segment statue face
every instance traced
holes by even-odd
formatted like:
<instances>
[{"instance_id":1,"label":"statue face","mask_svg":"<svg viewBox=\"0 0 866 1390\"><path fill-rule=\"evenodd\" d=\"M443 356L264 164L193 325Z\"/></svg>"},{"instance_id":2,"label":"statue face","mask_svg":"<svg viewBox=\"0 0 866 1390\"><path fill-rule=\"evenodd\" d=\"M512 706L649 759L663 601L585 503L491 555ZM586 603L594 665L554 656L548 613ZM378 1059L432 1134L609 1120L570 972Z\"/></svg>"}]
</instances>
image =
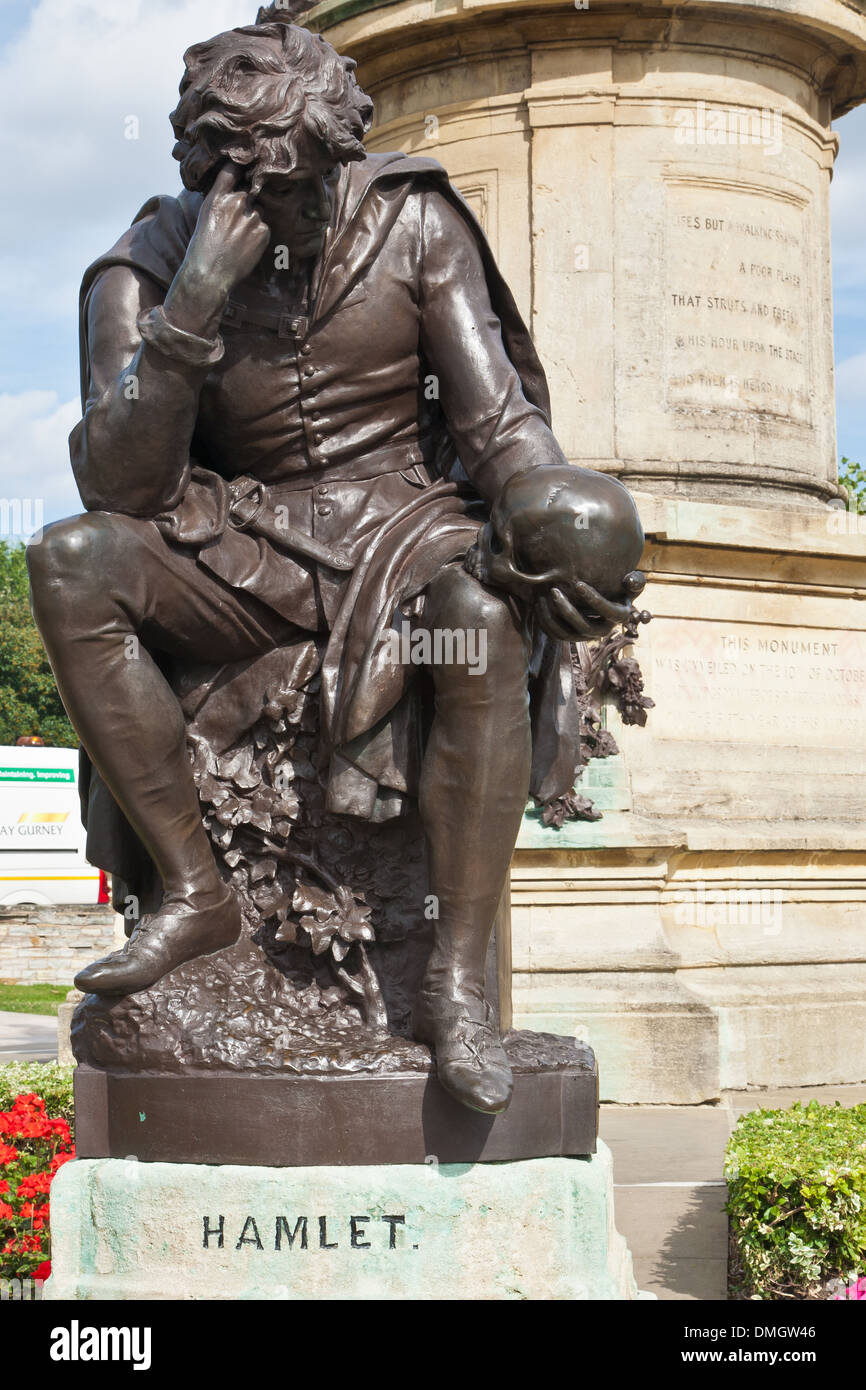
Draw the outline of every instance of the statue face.
<instances>
[{"instance_id":1,"label":"statue face","mask_svg":"<svg viewBox=\"0 0 866 1390\"><path fill-rule=\"evenodd\" d=\"M303 259L319 256L323 246L326 231L332 216L340 166L333 165L268 176L255 202L256 208L272 231L275 242L285 244L291 256Z\"/></svg>"}]
</instances>

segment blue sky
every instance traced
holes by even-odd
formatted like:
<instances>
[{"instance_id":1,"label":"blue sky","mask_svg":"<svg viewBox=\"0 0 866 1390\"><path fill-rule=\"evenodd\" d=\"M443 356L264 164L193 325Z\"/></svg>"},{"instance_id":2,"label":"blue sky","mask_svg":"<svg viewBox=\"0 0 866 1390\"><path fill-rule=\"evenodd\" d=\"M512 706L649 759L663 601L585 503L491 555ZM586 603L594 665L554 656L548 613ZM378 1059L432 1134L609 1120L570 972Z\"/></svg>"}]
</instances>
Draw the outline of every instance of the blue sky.
<instances>
[{"instance_id":1,"label":"blue sky","mask_svg":"<svg viewBox=\"0 0 866 1390\"><path fill-rule=\"evenodd\" d=\"M179 184L167 114L175 103L182 51L189 43L254 18L258 0L0 0L0 142L7 195L0 210L0 292L5 312L0 344L0 465L3 496L43 496L46 521L81 510L68 463L66 436L78 417L77 289L84 266L115 240L150 193L176 191ZM832 193L839 452L866 463L866 262L863 232L863 190L866 185L866 112L863 108L837 123L842 142ZM138 121L138 139L128 139L131 116Z\"/></svg>"}]
</instances>

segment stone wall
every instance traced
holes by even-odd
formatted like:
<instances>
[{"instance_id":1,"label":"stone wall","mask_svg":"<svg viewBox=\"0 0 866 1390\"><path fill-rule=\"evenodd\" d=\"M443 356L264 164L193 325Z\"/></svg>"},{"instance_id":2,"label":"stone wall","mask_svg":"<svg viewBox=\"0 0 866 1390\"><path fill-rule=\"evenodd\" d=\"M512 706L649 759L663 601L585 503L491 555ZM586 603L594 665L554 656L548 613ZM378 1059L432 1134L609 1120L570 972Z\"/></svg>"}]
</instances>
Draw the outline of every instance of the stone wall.
<instances>
[{"instance_id":1,"label":"stone wall","mask_svg":"<svg viewBox=\"0 0 866 1390\"><path fill-rule=\"evenodd\" d=\"M80 968L112 950L115 945L115 914L109 906L60 905L54 906L0 908L0 982L25 984L46 983L71 986L73 977Z\"/></svg>"}]
</instances>

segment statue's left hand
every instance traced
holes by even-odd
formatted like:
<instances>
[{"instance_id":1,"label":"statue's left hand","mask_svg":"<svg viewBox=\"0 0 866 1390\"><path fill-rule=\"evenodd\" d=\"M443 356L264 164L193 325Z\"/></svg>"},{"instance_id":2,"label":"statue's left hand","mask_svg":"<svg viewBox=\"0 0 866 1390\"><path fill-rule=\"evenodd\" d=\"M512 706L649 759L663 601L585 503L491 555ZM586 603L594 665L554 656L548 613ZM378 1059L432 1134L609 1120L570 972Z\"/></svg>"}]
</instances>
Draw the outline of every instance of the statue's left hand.
<instances>
[{"instance_id":1,"label":"statue's left hand","mask_svg":"<svg viewBox=\"0 0 866 1390\"><path fill-rule=\"evenodd\" d=\"M219 323L230 292L253 271L268 246L271 232L254 205L247 190L239 185L241 171L229 163L220 170L200 209L196 226L184 259L165 301L165 314L175 326L208 338L215 323Z\"/></svg>"}]
</instances>

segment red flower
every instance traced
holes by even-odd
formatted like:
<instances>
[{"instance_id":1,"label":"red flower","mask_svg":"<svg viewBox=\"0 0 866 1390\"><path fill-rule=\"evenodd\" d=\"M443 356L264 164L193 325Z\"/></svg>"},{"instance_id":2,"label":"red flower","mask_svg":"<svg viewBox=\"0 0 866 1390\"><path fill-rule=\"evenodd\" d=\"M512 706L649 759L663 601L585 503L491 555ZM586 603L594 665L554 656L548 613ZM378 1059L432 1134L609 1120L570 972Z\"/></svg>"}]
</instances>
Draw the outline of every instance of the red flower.
<instances>
[{"instance_id":1,"label":"red flower","mask_svg":"<svg viewBox=\"0 0 866 1390\"><path fill-rule=\"evenodd\" d=\"M2 1253L19 1253L24 1254L38 1252L41 1250L41 1238L38 1236L33 1236L23 1235L20 1240L10 1239L4 1247Z\"/></svg>"},{"instance_id":2,"label":"red flower","mask_svg":"<svg viewBox=\"0 0 866 1390\"><path fill-rule=\"evenodd\" d=\"M0 1200L0 1279L19 1277L46 1278L50 1272L50 1262L45 1258L49 1247L49 1193L52 1180L61 1167L75 1156L69 1123L62 1117L48 1117L43 1099L31 1093L16 1096L9 1110L0 1113L0 1165L6 1165L6 1177L0 1178L0 1194L11 1197L11 1202Z\"/></svg>"},{"instance_id":3,"label":"red flower","mask_svg":"<svg viewBox=\"0 0 866 1390\"><path fill-rule=\"evenodd\" d=\"M17 1188L17 1195L20 1199L48 1193L53 1174L47 1171L29 1175L20 1182Z\"/></svg>"},{"instance_id":4,"label":"red flower","mask_svg":"<svg viewBox=\"0 0 866 1390\"><path fill-rule=\"evenodd\" d=\"M0 1113L0 1134L5 1133L8 1137L27 1138L47 1138L51 1132L50 1124L45 1115L44 1101L34 1095L23 1095L16 1098L10 1111Z\"/></svg>"}]
</instances>

